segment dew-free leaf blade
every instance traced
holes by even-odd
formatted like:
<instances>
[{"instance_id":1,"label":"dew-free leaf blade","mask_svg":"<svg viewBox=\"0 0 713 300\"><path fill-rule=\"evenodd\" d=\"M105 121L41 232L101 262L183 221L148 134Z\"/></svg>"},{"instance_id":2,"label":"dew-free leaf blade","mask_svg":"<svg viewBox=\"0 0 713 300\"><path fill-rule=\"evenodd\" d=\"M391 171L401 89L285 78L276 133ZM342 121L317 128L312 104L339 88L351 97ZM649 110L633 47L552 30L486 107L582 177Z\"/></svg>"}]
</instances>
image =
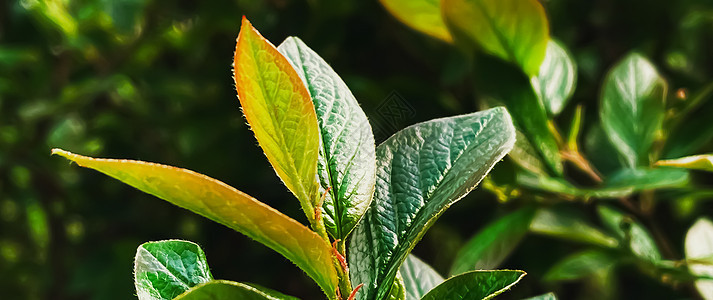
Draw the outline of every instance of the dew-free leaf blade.
<instances>
[{"instance_id":1,"label":"dew-free leaf blade","mask_svg":"<svg viewBox=\"0 0 713 300\"><path fill-rule=\"evenodd\" d=\"M262 289L252 285L224 280L213 280L196 286L175 298L175 300L223 300L230 299L253 300L298 300L297 298L285 295L275 291Z\"/></svg>"},{"instance_id":2,"label":"dew-free leaf blade","mask_svg":"<svg viewBox=\"0 0 713 300\"><path fill-rule=\"evenodd\" d=\"M504 108L500 107L475 113L433 120L411 126L395 134L377 148L377 180L374 199L364 218L352 235L349 248L350 273L353 284L365 283L358 299L384 299L402 262L427 230L446 209L473 189L499 160L513 147L515 133L510 116Z\"/></svg>"},{"instance_id":3,"label":"dew-free leaf blade","mask_svg":"<svg viewBox=\"0 0 713 300\"><path fill-rule=\"evenodd\" d=\"M526 207L502 217L489 224L465 244L457 254L449 274L456 275L472 270L492 269L498 267L516 247L528 231L534 215L535 210L529 207Z\"/></svg>"},{"instance_id":4,"label":"dew-free leaf blade","mask_svg":"<svg viewBox=\"0 0 713 300\"><path fill-rule=\"evenodd\" d=\"M238 97L244 114L259 144L278 175L289 189L298 199L311 224L315 217L315 207L319 199L316 173L319 148L319 139L318 124L314 106L307 89L297 73L286 58L267 40L260 35L247 19L243 18L241 29L237 40L234 61L234 76Z\"/></svg>"},{"instance_id":5,"label":"dew-free leaf blade","mask_svg":"<svg viewBox=\"0 0 713 300\"><path fill-rule=\"evenodd\" d=\"M337 274L332 262L330 245L313 231L291 218L224 183L201 174L189 170L163 165L139 161L111 159L97 159L79 155L54 148L53 153L64 157L83 167L91 168L110 176L136 188L229 227L271 248L286 257L307 273L324 290L328 297L334 297L337 280Z\"/></svg>"},{"instance_id":6,"label":"dew-free leaf blade","mask_svg":"<svg viewBox=\"0 0 713 300\"><path fill-rule=\"evenodd\" d=\"M400 268L399 272L403 278L405 291L406 291L406 300L418 300L432 289L444 281L445 279L430 266L412 254L409 254Z\"/></svg>"},{"instance_id":7,"label":"dew-free leaf blade","mask_svg":"<svg viewBox=\"0 0 713 300\"><path fill-rule=\"evenodd\" d=\"M648 159L649 151L656 137L657 133L661 130L664 117L664 99L666 92L666 82L658 73L653 65L645 58L637 53L632 53L614 66L605 79L600 102L600 116L604 130L615 147L630 167L641 165L648 165Z\"/></svg>"},{"instance_id":8,"label":"dew-free leaf blade","mask_svg":"<svg viewBox=\"0 0 713 300\"><path fill-rule=\"evenodd\" d=\"M550 40L547 45L546 55L540 67L538 75L531 78L531 82L536 94L547 110L550 115L558 115L562 110L573 93L576 82L576 65L564 47L558 42L554 40Z\"/></svg>"},{"instance_id":9,"label":"dew-free leaf blade","mask_svg":"<svg viewBox=\"0 0 713 300\"><path fill-rule=\"evenodd\" d=\"M438 0L380 0L381 3L392 15L405 24L414 29L431 36L447 42L451 42L452 38L443 20L440 6L442 1Z\"/></svg>"},{"instance_id":10,"label":"dew-free leaf blade","mask_svg":"<svg viewBox=\"0 0 713 300\"><path fill-rule=\"evenodd\" d=\"M603 205L597 207L599 215L605 225L622 240L628 243L628 248L633 254L642 259L652 262L656 262L661 260L661 254L659 249L652 236L646 228L630 216L614 208Z\"/></svg>"},{"instance_id":11,"label":"dew-free leaf blade","mask_svg":"<svg viewBox=\"0 0 713 300\"><path fill-rule=\"evenodd\" d=\"M551 292L550 293L539 295L537 296L524 299L522 300L557 300L557 298L555 294Z\"/></svg>"},{"instance_id":12,"label":"dew-free leaf blade","mask_svg":"<svg viewBox=\"0 0 713 300\"><path fill-rule=\"evenodd\" d=\"M455 276L448 279L425 295L421 300L478 300L491 299L509 289L527 274L523 271L515 270L495 270L491 271L482 270L478 271L472 271Z\"/></svg>"},{"instance_id":13,"label":"dew-free leaf blade","mask_svg":"<svg viewBox=\"0 0 713 300\"><path fill-rule=\"evenodd\" d=\"M606 247L614 247L618 246L617 240L613 237L606 234L602 231L586 220L586 216L577 214L577 211L566 210L554 208L542 208L537 211L533 220L530 225L530 230L534 233L596 245Z\"/></svg>"},{"instance_id":14,"label":"dew-free leaf blade","mask_svg":"<svg viewBox=\"0 0 713 300\"><path fill-rule=\"evenodd\" d=\"M685 248L686 258L689 262L689 268L694 275L699 276L713 276L713 222L705 218L699 218L696 222L687 232L685 240ZM700 279L695 281L696 287L703 298L707 300L713 299L713 280L709 279ZM697 261L700 263L695 263Z\"/></svg>"},{"instance_id":15,"label":"dew-free leaf blade","mask_svg":"<svg viewBox=\"0 0 713 300\"><path fill-rule=\"evenodd\" d=\"M150 242L139 245L135 258L134 271L136 292L139 300L170 300L183 293L194 286L211 281L213 278L209 270L204 251L196 244L188 241L174 240Z\"/></svg>"},{"instance_id":16,"label":"dew-free leaf blade","mask_svg":"<svg viewBox=\"0 0 713 300\"><path fill-rule=\"evenodd\" d=\"M699 155L689 156L681 158L668 160L661 160L656 162L655 166L662 166L682 168L707 171L713 172L713 155L707 154L709 155Z\"/></svg>"},{"instance_id":17,"label":"dew-free leaf blade","mask_svg":"<svg viewBox=\"0 0 713 300\"><path fill-rule=\"evenodd\" d=\"M554 265L544 276L544 280L551 281L576 280L593 274L597 272L611 267L617 263L616 257L610 253L600 250L586 250L567 257Z\"/></svg>"},{"instance_id":18,"label":"dew-free leaf blade","mask_svg":"<svg viewBox=\"0 0 713 300\"><path fill-rule=\"evenodd\" d=\"M529 76L537 75L546 52L547 44L549 40L549 27L543 6L536 0L442 0L442 9L446 23L454 34L456 41L462 36L470 41L478 44L487 52L518 65Z\"/></svg>"},{"instance_id":19,"label":"dew-free leaf blade","mask_svg":"<svg viewBox=\"0 0 713 300\"><path fill-rule=\"evenodd\" d=\"M320 195L329 190L325 197L322 207L324 220L327 231L336 239L344 240L361 218L371 202L375 181L375 144L371 127L364 112L347 86L331 67L316 53L298 38L289 37L277 48L290 62L307 86L316 110L320 132L321 146L319 150L318 173L320 184Z\"/></svg>"}]
</instances>

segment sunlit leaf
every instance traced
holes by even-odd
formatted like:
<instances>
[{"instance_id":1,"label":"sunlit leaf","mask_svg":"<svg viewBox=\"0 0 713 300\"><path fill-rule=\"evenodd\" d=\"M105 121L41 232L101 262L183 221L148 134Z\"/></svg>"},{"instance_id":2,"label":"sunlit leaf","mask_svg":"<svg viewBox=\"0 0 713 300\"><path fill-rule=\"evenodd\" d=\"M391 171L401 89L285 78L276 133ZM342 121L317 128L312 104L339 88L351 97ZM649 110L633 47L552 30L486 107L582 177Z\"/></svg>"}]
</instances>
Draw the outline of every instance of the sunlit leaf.
<instances>
[{"instance_id":1,"label":"sunlit leaf","mask_svg":"<svg viewBox=\"0 0 713 300\"><path fill-rule=\"evenodd\" d=\"M445 279L430 266L412 254L409 254L400 268L399 272L402 276L406 293L406 300L419 300L432 289L444 281Z\"/></svg>"},{"instance_id":2,"label":"sunlit leaf","mask_svg":"<svg viewBox=\"0 0 713 300\"><path fill-rule=\"evenodd\" d=\"M628 56L616 64L605 78L600 105L600 116L604 129L612 143L626 161L629 167L643 165L648 166L649 160L648 155L652 144L656 138L657 133L661 130L664 117L664 99L666 92L666 83L649 61L641 55L635 53Z\"/></svg>"},{"instance_id":3,"label":"sunlit leaf","mask_svg":"<svg viewBox=\"0 0 713 300\"><path fill-rule=\"evenodd\" d=\"M213 279L208 266L204 252L197 244L191 242L178 240L161 241L144 243L138 247L135 259L134 268L135 283L137 295L140 300L171 300L193 287L200 284L208 282Z\"/></svg>"},{"instance_id":4,"label":"sunlit leaf","mask_svg":"<svg viewBox=\"0 0 713 300\"><path fill-rule=\"evenodd\" d=\"M317 162L319 150L319 137L318 124L314 106L307 89L297 73L290 63L269 41L262 37L246 18L243 18L242 26L237 41L234 60L234 77L239 100L244 114L265 154L280 178L299 200L305 213L311 222L315 217L315 208L318 204Z\"/></svg>"},{"instance_id":5,"label":"sunlit leaf","mask_svg":"<svg viewBox=\"0 0 713 300\"><path fill-rule=\"evenodd\" d=\"M447 42L451 42L452 38L443 20L440 5L441 0L380 0L383 6L394 16L402 22L416 30Z\"/></svg>"},{"instance_id":6,"label":"sunlit leaf","mask_svg":"<svg viewBox=\"0 0 713 300\"><path fill-rule=\"evenodd\" d=\"M571 255L565 258L556 264L545 274L544 279L550 281L576 280L588 276L592 275L601 270L606 269L616 264L617 260L615 256L610 253L599 250L588 250Z\"/></svg>"},{"instance_id":7,"label":"sunlit leaf","mask_svg":"<svg viewBox=\"0 0 713 300\"><path fill-rule=\"evenodd\" d=\"M298 300L297 298L289 296L270 290L266 290L252 285L224 280L214 280L196 286L175 298L175 300L221 300L230 299L253 300Z\"/></svg>"},{"instance_id":8,"label":"sunlit leaf","mask_svg":"<svg viewBox=\"0 0 713 300\"><path fill-rule=\"evenodd\" d=\"M308 88L316 110L320 131L321 144L318 163L318 172L320 183L320 195L329 190L322 205L325 225L329 233L336 239L344 240L361 218L371 202L375 181L375 143L370 124L349 88L324 60L298 38L290 37L277 48L291 63Z\"/></svg>"},{"instance_id":9,"label":"sunlit leaf","mask_svg":"<svg viewBox=\"0 0 713 300\"><path fill-rule=\"evenodd\" d=\"M690 156L677 159L667 160L663 160L656 162L655 166L664 166L681 168L701 170L713 172L713 155L697 155L693 156Z\"/></svg>"},{"instance_id":10,"label":"sunlit leaf","mask_svg":"<svg viewBox=\"0 0 713 300\"><path fill-rule=\"evenodd\" d=\"M525 276L526 272L515 270L494 270L492 271L481 270L464 273L448 279L433 289L421 299L426 300L478 300L491 299L509 289Z\"/></svg>"},{"instance_id":11,"label":"sunlit leaf","mask_svg":"<svg viewBox=\"0 0 713 300\"><path fill-rule=\"evenodd\" d=\"M629 249L632 253L641 258L648 261L655 262L661 260L661 254L658 247L648 230L642 225L631 217L623 213L618 210L608 206L601 205L597 207L598 212L603 222L613 233L617 234L620 239L628 243Z\"/></svg>"},{"instance_id":12,"label":"sunlit leaf","mask_svg":"<svg viewBox=\"0 0 713 300\"><path fill-rule=\"evenodd\" d=\"M414 125L395 134L377 148L377 181L374 199L364 218L352 235L349 247L349 259L350 273L353 284L365 283L364 287L358 295L358 299L384 299L389 290L402 262L427 230L446 209L473 189L499 160L513 147L515 134L511 119L506 110L501 107L475 113L434 120Z\"/></svg>"},{"instance_id":13,"label":"sunlit leaf","mask_svg":"<svg viewBox=\"0 0 713 300\"><path fill-rule=\"evenodd\" d=\"M607 247L615 247L619 244L616 239L606 234L586 220L585 216L577 214L576 211L568 211L560 209L546 208L542 208L537 211L533 220L530 225L530 230L535 233L581 242Z\"/></svg>"},{"instance_id":14,"label":"sunlit leaf","mask_svg":"<svg viewBox=\"0 0 713 300\"><path fill-rule=\"evenodd\" d=\"M554 293L550 292L550 293L539 295L537 296L524 299L522 300L556 300L558 299Z\"/></svg>"},{"instance_id":15,"label":"sunlit leaf","mask_svg":"<svg viewBox=\"0 0 713 300\"><path fill-rule=\"evenodd\" d=\"M549 114L554 115L558 115L562 110L573 93L576 83L576 66L573 60L563 46L554 40L550 40L547 45L546 55L540 67L538 75L531 78L532 85L538 97L543 103Z\"/></svg>"},{"instance_id":16,"label":"sunlit leaf","mask_svg":"<svg viewBox=\"0 0 713 300\"><path fill-rule=\"evenodd\" d=\"M145 192L206 217L242 233L280 253L297 265L316 281L329 297L334 297L337 280L337 275L332 263L331 246L317 234L293 219L222 182L189 170L163 165L139 161L111 159L96 159L75 154L54 148L53 153L64 157L83 167L92 168Z\"/></svg>"},{"instance_id":17,"label":"sunlit leaf","mask_svg":"<svg viewBox=\"0 0 713 300\"><path fill-rule=\"evenodd\" d=\"M467 271L474 270L492 269L498 267L516 247L528 231L534 215L535 210L529 207L526 207L502 217L489 224L465 244L458 253L451 268L450 274L455 275L463 273Z\"/></svg>"},{"instance_id":18,"label":"sunlit leaf","mask_svg":"<svg viewBox=\"0 0 713 300\"><path fill-rule=\"evenodd\" d=\"M406 299L405 283L404 282L402 277L400 273L397 273L397 275L394 281L391 289L386 299L389 300L402 300Z\"/></svg>"},{"instance_id":19,"label":"sunlit leaf","mask_svg":"<svg viewBox=\"0 0 713 300\"><path fill-rule=\"evenodd\" d=\"M487 52L518 65L529 76L537 75L546 53L547 44L549 40L549 27L543 6L536 0L443 0L441 4L446 23L452 30L456 41L462 36L479 45Z\"/></svg>"},{"instance_id":20,"label":"sunlit leaf","mask_svg":"<svg viewBox=\"0 0 713 300\"><path fill-rule=\"evenodd\" d=\"M689 268L694 275L701 276L713 276L713 224L709 219L703 218L699 218L696 222L688 231L685 240L685 250L686 258L689 263ZM701 279L695 281L696 287L703 298L707 300L713 299L713 279Z\"/></svg>"}]
</instances>

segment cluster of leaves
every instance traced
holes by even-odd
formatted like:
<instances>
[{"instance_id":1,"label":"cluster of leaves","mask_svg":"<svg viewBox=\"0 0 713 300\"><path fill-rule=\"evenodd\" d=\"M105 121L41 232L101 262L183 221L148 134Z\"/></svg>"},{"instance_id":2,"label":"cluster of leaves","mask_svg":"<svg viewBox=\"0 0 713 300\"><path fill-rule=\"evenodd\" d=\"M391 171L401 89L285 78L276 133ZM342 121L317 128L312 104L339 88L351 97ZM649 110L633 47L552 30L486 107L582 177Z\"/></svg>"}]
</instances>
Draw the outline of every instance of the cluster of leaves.
<instances>
[{"instance_id":1,"label":"cluster of leaves","mask_svg":"<svg viewBox=\"0 0 713 300\"><path fill-rule=\"evenodd\" d=\"M52 151L82 166L97 170L141 190L236 230L280 253L299 267L319 285L328 299L489 299L511 287L526 274L522 271L510 270L484 271L458 264L461 271L446 281L426 264L409 254L428 229L447 208L471 191L512 148L515 142L515 130L509 114L504 108L498 107L475 113L423 122L399 131L375 149L370 126L364 113L347 87L326 62L297 38L288 38L277 48L263 38L244 17L235 52L234 67L236 88L245 116L266 156L283 182L299 201L310 225L311 229L247 195L219 181L189 170L139 161L91 158L56 149ZM291 299L285 295L256 286L213 279L201 249L193 243L174 240L145 244L138 248L135 264L135 284L140 299L211 299L218 298Z\"/></svg>"},{"instance_id":2,"label":"cluster of leaves","mask_svg":"<svg viewBox=\"0 0 713 300\"><path fill-rule=\"evenodd\" d=\"M456 259L457 265L492 268L498 266L516 246L528 231L586 243L592 247L566 257L552 267L545 277L554 281L572 280L592 276L608 276L618 265L635 264L644 272L674 286L681 282L696 282L699 293L707 299L713 299L710 277L711 271L710 221L702 216L690 230L686 238L685 258L675 257L668 241L651 217L663 192L676 193L678 197L710 198L705 186L691 182L688 169L713 171L713 155L682 156L695 151L711 139L708 131L694 131L698 136L686 140L677 137L691 137L690 115L710 97L711 85L689 97L686 90L670 91L666 80L646 57L636 52L628 54L613 66L604 78L599 97L599 119L593 122L584 148L580 146L584 108L580 105L574 109L566 135L560 133L556 119L567 107L576 85L577 67L566 46L550 37L548 22L543 5L538 0L470 0L418 1L382 0L382 4L400 20L419 31L452 44L469 53L476 47L487 53L517 66L519 70L502 76L494 76L488 71L503 66L502 62L481 58L475 75L482 106L505 105L513 116L518 138L509 156L518 167L508 181L493 179L487 186L503 201L518 199L539 207L527 206L497 220L469 241ZM595 206L600 222L608 230L602 230L582 217L551 208L554 203L579 201ZM593 152L602 157L597 166L587 158ZM610 204L611 200L618 201L625 211Z\"/></svg>"}]
</instances>

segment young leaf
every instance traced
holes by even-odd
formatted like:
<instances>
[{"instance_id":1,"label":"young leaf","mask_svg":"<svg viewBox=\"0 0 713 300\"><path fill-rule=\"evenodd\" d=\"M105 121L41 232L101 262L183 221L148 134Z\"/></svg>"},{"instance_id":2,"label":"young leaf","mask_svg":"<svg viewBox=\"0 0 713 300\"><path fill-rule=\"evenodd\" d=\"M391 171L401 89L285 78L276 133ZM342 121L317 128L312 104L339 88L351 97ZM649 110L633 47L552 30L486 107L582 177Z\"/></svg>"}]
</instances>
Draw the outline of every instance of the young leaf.
<instances>
[{"instance_id":1,"label":"young leaf","mask_svg":"<svg viewBox=\"0 0 713 300\"><path fill-rule=\"evenodd\" d=\"M682 168L700 170L708 171L713 172L713 155L697 155L685 157L677 159L667 160L663 160L656 162L655 166L665 166Z\"/></svg>"},{"instance_id":2,"label":"young leaf","mask_svg":"<svg viewBox=\"0 0 713 300\"><path fill-rule=\"evenodd\" d=\"M576 65L564 47L554 40L550 40L547 45L546 55L540 67L538 75L531 78L531 82L535 92L546 108L550 115L558 115L562 110L573 93L576 82Z\"/></svg>"},{"instance_id":3,"label":"young leaf","mask_svg":"<svg viewBox=\"0 0 713 300\"><path fill-rule=\"evenodd\" d=\"M446 23L455 34L457 40L461 35L478 44L487 52L514 63L521 67L528 77L537 75L546 53L547 44L549 40L549 27L543 6L536 0L443 0L441 5Z\"/></svg>"},{"instance_id":4,"label":"young leaf","mask_svg":"<svg viewBox=\"0 0 713 300\"><path fill-rule=\"evenodd\" d=\"M630 217L615 209L604 205L597 206L599 215L606 226L622 240L628 242L629 249L636 256L648 261L655 262L661 260L661 255L657 245L648 231L639 223L634 220Z\"/></svg>"},{"instance_id":5,"label":"young leaf","mask_svg":"<svg viewBox=\"0 0 713 300\"><path fill-rule=\"evenodd\" d=\"M615 265L617 261L615 257L611 254L600 250L586 250L567 257L553 266L544 276L544 280L551 281L576 280L593 274L600 270L606 269Z\"/></svg>"},{"instance_id":6,"label":"young leaf","mask_svg":"<svg viewBox=\"0 0 713 300\"><path fill-rule=\"evenodd\" d=\"M527 274L523 271L515 270L496 270L490 271L480 270L465 273L452 277L448 279L433 289L421 299L424 300L480 300L491 299L509 289Z\"/></svg>"},{"instance_id":7,"label":"young leaf","mask_svg":"<svg viewBox=\"0 0 713 300\"><path fill-rule=\"evenodd\" d=\"M524 299L522 300L557 300L557 298L555 294L551 292L550 293L544 294L537 296Z\"/></svg>"},{"instance_id":8,"label":"young leaf","mask_svg":"<svg viewBox=\"0 0 713 300\"><path fill-rule=\"evenodd\" d=\"M713 276L713 224L709 219L703 218L699 218L696 222L689 230L685 239L685 248L686 258L689 262L689 268L694 275L701 276ZM713 299L713 280L709 279L700 279L695 281L696 287L703 298L708 300ZM698 261L703 263L696 263L693 261Z\"/></svg>"},{"instance_id":9,"label":"young leaf","mask_svg":"<svg viewBox=\"0 0 713 300\"><path fill-rule=\"evenodd\" d=\"M139 300L170 300L183 293L194 286L211 281L213 278L209 270L204 251L196 244L188 241L174 240L165 240L167 241L150 242L140 245L137 250L134 266L135 286Z\"/></svg>"},{"instance_id":10,"label":"young leaf","mask_svg":"<svg viewBox=\"0 0 713 300\"><path fill-rule=\"evenodd\" d=\"M508 156L510 158L518 165L524 169L534 174L547 174L548 172L547 166L543 163L538 150L530 143L524 133L516 128L516 141Z\"/></svg>"},{"instance_id":11,"label":"young leaf","mask_svg":"<svg viewBox=\"0 0 713 300\"><path fill-rule=\"evenodd\" d=\"M650 148L656 137L657 132L661 130L664 117L664 98L666 94L666 82L657 72L654 66L641 55L634 53L626 57L613 68L606 77L601 97L600 115L604 129L613 144L623 157L630 167L649 164L648 157Z\"/></svg>"},{"instance_id":12,"label":"young leaf","mask_svg":"<svg viewBox=\"0 0 713 300\"><path fill-rule=\"evenodd\" d=\"M616 239L606 234L585 220L585 216L577 215L575 211L568 211L560 209L554 209L542 208L537 211L533 220L530 225L530 230L535 233L552 236L559 238L571 240L606 247L615 247L619 244Z\"/></svg>"},{"instance_id":13,"label":"young leaf","mask_svg":"<svg viewBox=\"0 0 713 300\"><path fill-rule=\"evenodd\" d=\"M83 167L91 168L110 176L136 188L229 227L271 248L286 257L307 273L325 292L331 300L336 293L337 273L332 263L331 246L313 231L291 218L224 183L201 174L189 170L163 165L139 161L110 159L97 159L79 155L58 149L53 149L53 153L64 157Z\"/></svg>"},{"instance_id":14,"label":"young leaf","mask_svg":"<svg viewBox=\"0 0 713 300\"><path fill-rule=\"evenodd\" d=\"M298 298L285 295L278 292L257 287L252 285L224 280L216 280L198 285L192 288L174 299L176 300L225 300L230 299L253 300L298 300Z\"/></svg>"},{"instance_id":15,"label":"young leaf","mask_svg":"<svg viewBox=\"0 0 713 300\"><path fill-rule=\"evenodd\" d=\"M317 178L316 174L319 149L319 133L315 109L307 89L297 73L286 58L267 40L260 35L244 17L237 41L234 60L234 77L238 96L243 112L261 147L278 175L289 189L298 199L310 222L314 223L314 212L319 200Z\"/></svg>"},{"instance_id":16,"label":"young leaf","mask_svg":"<svg viewBox=\"0 0 713 300\"><path fill-rule=\"evenodd\" d=\"M320 183L320 195L329 190L322 205L325 225L328 232L336 239L344 240L361 218L371 202L375 181L375 143L371 128L365 114L346 85L324 60L298 38L289 37L277 48L291 63L308 88L316 110L320 130L321 146L319 151L318 172Z\"/></svg>"},{"instance_id":17,"label":"young leaf","mask_svg":"<svg viewBox=\"0 0 713 300\"><path fill-rule=\"evenodd\" d=\"M503 107L470 114L433 120L411 126L395 134L377 148L377 181L374 199L364 218L352 235L349 247L349 262L351 279L354 284L365 283L358 299L384 299L389 290L401 264L425 232L446 209L473 189L499 160L511 149L514 142L514 129L509 115Z\"/></svg>"},{"instance_id":18,"label":"young leaf","mask_svg":"<svg viewBox=\"0 0 713 300\"><path fill-rule=\"evenodd\" d=\"M466 243L458 253L451 268L450 275L460 274L472 270L492 269L499 266L516 247L528 231L534 215L535 210L529 207L526 207L498 219L488 225Z\"/></svg>"},{"instance_id":19,"label":"young leaf","mask_svg":"<svg viewBox=\"0 0 713 300\"><path fill-rule=\"evenodd\" d=\"M444 281L445 279L430 266L412 254L409 254L400 268L399 272L402 276L406 293L406 300L418 300L432 289Z\"/></svg>"},{"instance_id":20,"label":"young leaf","mask_svg":"<svg viewBox=\"0 0 713 300\"><path fill-rule=\"evenodd\" d=\"M405 286L403 279L400 273L397 273L396 279L394 280L393 285L386 299L389 300L404 300L406 299L406 295Z\"/></svg>"},{"instance_id":21,"label":"young leaf","mask_svg":"<svg viewBox=\"0 0 713 300\"><path fill-rule=\"evenodd\" d=\"M439 0L380 0L381 4L394 16L402 22L416 30L447 42L451 42L452 38L442 18L441 10L440 6L441 4Z\"/></svg>"}]
</instances>

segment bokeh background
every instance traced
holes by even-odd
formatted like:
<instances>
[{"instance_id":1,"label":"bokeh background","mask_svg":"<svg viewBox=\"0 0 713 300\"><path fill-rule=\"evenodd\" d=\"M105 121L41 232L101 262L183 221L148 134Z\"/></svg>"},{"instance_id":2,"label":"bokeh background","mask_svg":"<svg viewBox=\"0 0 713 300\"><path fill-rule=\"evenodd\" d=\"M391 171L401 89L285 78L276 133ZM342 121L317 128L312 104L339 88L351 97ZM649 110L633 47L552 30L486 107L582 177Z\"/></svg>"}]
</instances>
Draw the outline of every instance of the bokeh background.
<instances>
[{"instance_id":1,"label":"bokeh background","mask_svg":"<svg viewBox=\"0 0 713 300\"><path fill-rule=\"evenodd\" d=\"M192 240L203 246L215 278L257 283L306 300L323 297L316 285L283 257L235 232L131 188L91 170L82 169L48 153L53 146L91 156L140 159L188 168L218 178L305 223L298 204L273 172L242 117L234 89L231 72L232 54L243 14L275 45L288 36L299 36L341 74L378 130L375 138L380 142L398 129L420 121L478 110L478 103L473 95L471 59L453 47L411 30L388 14L376 0L247 0L187 1L145 0L25 0L0 2L0 290L2 299L133 299L132 266L136 246L145 241L176 238ZM562 120L564 124L576 103L587 107L586 118L595 119L600 84L607 69L631 50L638 50L650 58L669 81L671 89L686 88L696 91L713 79L713 0L600 0L596 1L544 0L553 35L571 50L579 67L577 91ZM555 261L581 246L548 238L529 236L503 267L525 269L530 275L502 299L515 299L555 290L562 300L586 296L598 300L596 285L619 286L612 297L626 299L674 299L694 296L687 287L671 288L630 269L621 270L616 280L557 283L542 281L542 275ZM489 191L478 189L448 211L413 251L445 274L458 248L480 228L517 204L499 203ZM678 218L665 226L680 253L685 232L694 216L665 205L662 218ZM407 105L406 113L385 112L384 104L395 99ZM694 119L709 123L713 105L707 104ZM711 215L711 207L704 202L696 215ZM704 150L713 151L709 138L703 137ZM693 132L711 132L695 126Z\"/></svg>"}]
</instances>

